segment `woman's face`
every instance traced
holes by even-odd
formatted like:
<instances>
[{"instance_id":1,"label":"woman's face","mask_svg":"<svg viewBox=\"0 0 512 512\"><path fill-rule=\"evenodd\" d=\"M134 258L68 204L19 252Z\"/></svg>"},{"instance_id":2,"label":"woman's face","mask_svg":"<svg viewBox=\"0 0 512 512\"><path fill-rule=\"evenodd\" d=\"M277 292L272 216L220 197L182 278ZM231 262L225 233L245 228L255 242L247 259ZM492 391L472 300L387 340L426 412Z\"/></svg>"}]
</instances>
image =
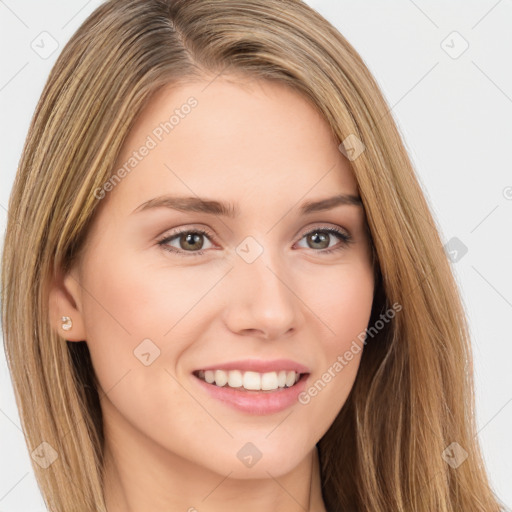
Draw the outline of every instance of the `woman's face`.
<instances>
[{"instance_id":1,"label":"woman's face","mask_svg":"<svg viewBox=\"0 0 512 512\"><path fill-rule=\"evenodd\" d=\"M102 404L107 444L137 451L141 446L169 462L206 469L235 478L258 478L282 475L298 465L314 447L339 413L354 383L361 355L352 342L368 326L374 290L373 272L362 205L328 200L341 195L358 196L357 184L326 123L304 98L281 84L255 81L241 87L219 78L214 81L163 89L154 96L130 133L115 168L119 180L95 192L101 204L81 260L68 283L76 301L72 340L86 340L103 394ZM351 349L353 356L349 362L343 355ZM307 392L317 381L316 394Z\"/></svg>"}]
</instances>

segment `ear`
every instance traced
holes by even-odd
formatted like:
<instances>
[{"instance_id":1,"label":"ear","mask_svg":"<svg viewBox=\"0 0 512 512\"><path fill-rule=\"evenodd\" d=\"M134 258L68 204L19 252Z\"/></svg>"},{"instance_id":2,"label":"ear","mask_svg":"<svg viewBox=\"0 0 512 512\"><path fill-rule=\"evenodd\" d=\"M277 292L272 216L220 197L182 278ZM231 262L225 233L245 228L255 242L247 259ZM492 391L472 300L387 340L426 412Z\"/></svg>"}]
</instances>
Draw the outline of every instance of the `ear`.
<instances>
[{"instance_id":1,"label":"ear","mask_svg":"<svg viewBox=\"0 0 512 512\"><path fill-rule=\"evenodd\" d=\"M86 334L83 320L82 301L82 290L77 273L70 272L66 275L60 274L55 276L50 286L49 297L49 313L51 325L59 335L69 341L86 341ZM72 322L72 327L68 330L62 329L62 316L70 317Z\"/></svg>"}]
</instances>

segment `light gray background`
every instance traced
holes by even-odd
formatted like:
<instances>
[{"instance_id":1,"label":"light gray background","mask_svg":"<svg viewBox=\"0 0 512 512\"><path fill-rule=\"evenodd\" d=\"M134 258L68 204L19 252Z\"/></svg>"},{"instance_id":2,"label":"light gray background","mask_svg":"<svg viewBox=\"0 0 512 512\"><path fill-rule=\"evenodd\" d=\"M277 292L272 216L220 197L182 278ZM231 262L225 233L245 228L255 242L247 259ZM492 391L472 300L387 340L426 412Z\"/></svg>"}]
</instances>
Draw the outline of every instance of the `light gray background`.
<instances>
[{"instance_id":1,"label":"light gray background","mask_svg":"<svg viewBox=\"0 0 512 512\"><path fill-rule=\"evenodd\" d=\"M473 343L479 435L491 480L498 495L509 507L512 503L512 444L509 437L512 424L512 338L509 324L512 314L511 234L512 230L512 178L510 152L512 140L512 0L451 1L395 0L383 2L364 0L308 0L309 4L330 20L359 52L376 78L390 104L441 232L444 244L456 236L469 251L453 264L469 319ZM0 120L0 230L5 231L8 198L30 120L48 73L62 47L86 17L99 5L99 1L28 1L0 0ZM0 512L37 512L45 510L33 473L22 433L3 352L0 351L1 400L0 405ZM58 42L59 48L47 58L41 58L31 45L51 49L51 42L44 30Z\"/></svg>"}]
</instances>

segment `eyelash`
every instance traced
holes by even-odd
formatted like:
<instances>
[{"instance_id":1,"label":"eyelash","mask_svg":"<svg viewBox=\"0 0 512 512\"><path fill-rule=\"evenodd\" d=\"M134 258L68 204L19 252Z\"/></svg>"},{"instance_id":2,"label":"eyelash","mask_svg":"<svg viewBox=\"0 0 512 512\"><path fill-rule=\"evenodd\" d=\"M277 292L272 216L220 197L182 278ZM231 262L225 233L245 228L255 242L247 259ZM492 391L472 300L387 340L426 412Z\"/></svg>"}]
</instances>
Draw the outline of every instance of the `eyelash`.
<instances>
[{"instance_id":1,"label":"eyelash","mask_svg":"<svg viewBox=\"0 0 512 512\"><path fill-rule=\"evenodd\" d=\"M207 230L198 228L199 229L179 229L171 235L167 235L156 242L165 250L172 253L187 256L200 256L204 254L205 250L193 251L187 251L179 250L166 244L182 234L191 234L189 233L200 234L209 237L211 240L215 238L213 234ZM344 249L348 246L353 243L352 237L347 233L337 228L331 227L317 227L303 234L299 241L308 235L317 232L324 232L339 237L342 243L339 245L329 249L314 251L325 255Z\"/></svg>"}]
</instances>

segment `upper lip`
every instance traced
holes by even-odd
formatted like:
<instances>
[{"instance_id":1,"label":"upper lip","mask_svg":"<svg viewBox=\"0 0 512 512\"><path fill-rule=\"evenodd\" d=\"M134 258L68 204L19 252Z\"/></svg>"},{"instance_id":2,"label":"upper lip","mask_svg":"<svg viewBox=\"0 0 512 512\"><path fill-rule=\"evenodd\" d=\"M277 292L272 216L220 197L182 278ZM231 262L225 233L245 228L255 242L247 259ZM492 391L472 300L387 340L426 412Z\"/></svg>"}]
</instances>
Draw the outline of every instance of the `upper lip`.
<instances>
[{"instance_id":1,"label":"upper lip","mask_svg":"<svg viewBox=\"0 0 512 512\"><path fill-rule=\"evenodd\" d=\"M247 359L220 363L199 368L198 370L225 370L227 371L231 370L252 371L262 373L284 370L289 371L294 371L298 373L310 373L310 370L305 366L292 360L286 359L265 360L257 359Z\"/></svg>"}]
</instances>

